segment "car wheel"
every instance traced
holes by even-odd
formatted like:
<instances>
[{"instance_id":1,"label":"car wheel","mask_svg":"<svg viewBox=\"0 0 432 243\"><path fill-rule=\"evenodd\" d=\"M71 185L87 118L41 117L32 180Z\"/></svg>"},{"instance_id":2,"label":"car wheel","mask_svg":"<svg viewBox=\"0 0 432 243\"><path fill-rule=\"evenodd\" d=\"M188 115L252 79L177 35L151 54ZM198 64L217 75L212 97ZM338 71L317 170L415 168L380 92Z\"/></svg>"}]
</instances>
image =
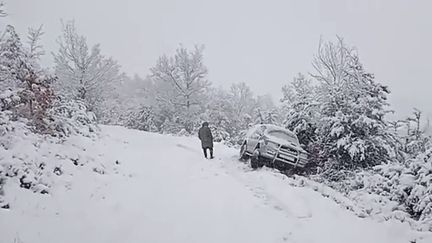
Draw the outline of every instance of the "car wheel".
<instances>
[{"instance_id":1,"label":"car wheel","mask_svg":"<svg viewBox=\"0 0 432 243\"><path fill-rule=\"evenodd\" d=\"M251 167L254 169L256 169L263 166L262 165L261 163L258 149L255 149L252 155L251 160Z\"/></svg>"},{"instance_id":2,"label":"car wheel","mask_svg":"<svg viewBox=\"0 0 432 243\"><path fill-rule=\"evenodd\" d=\"M250 158L249 157L246 152L246 147L247 149L246 143L243 143L243 144L240 149L240 160L242 161L246 161Z\"/></svg>"}]
</instances>

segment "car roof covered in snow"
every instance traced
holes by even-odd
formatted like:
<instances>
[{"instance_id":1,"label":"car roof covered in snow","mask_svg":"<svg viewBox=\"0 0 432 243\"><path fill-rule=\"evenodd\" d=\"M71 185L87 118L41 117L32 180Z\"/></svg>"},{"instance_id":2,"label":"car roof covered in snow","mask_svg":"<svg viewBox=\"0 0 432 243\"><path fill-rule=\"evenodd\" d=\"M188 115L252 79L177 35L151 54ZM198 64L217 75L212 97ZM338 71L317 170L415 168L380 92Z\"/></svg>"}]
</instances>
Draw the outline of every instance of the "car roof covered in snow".
<instances>
[{"instance_id":1,"label":"car roof covered in snow","mask_svg":"<svg viewBox=\"0 0 432 243\"><path fill-rule=\"evenodd\" d=\"M265 130L268 131L282 131L294 137L297 137L296 134L289 130L285 128L271 124L259 124L252 126L249 130L247 134L248 135L250 135L255 132L258 128L263 127L265 127Z\"/></svg>"},{"instance_id":2,"label":"car roof covered in snow","mask_svg":"<svg viewBox=\"0 0 432 243\"><path fill-rule=\"evenodd\" d=\"M285 128L271 124L260 124L266 127L266 130L272 130L281 131L285 132L290 135L296 136L296 134L289 130Z\"/></svg>"}]
</instances>

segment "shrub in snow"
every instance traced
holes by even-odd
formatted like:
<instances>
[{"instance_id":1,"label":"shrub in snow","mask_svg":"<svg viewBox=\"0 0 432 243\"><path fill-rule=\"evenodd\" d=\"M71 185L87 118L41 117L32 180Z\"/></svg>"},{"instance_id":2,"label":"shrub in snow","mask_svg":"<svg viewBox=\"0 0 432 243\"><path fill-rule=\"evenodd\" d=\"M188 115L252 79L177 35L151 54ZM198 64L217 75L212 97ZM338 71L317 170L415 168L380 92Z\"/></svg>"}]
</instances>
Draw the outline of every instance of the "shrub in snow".
<instances>
[{"instance_id":1,"label":"shrub in snow","mask_svg":"<svg viewBox=\"0 0 432 243\"><path fill-rule=\"evenodd\" d=\"M13 121L5 119L4 112L0 112L0 125L2 131L0 145L0 177L3 182L5 182L7 178L15 178L20 187L27 189L30 189L35 192L44 193L48 193L48 182L43 178L42 174L45 167L42 163L35 161L31 154L27 154L29 148L37 148L37 147L41 141L42 136L34 133L31 130L25 123L18 121Z\"/></svg>"},{"instance_id":2,"label":"shrub in snow","mask_svg":"<svg viewBox=\"0 0 432 243\"><path fill-rule=\"evenodd\" d=\"M340 192L344 193L360 207L364 209L364 213L383 220L394 219L409 222L415 229L432 231L432 148L423 153L419 154L418 156L403 163L396 162L392 162L376 166L368 170L348 171L340 171L341 176L339 181L332 180L327 177L313 176L315 180L328 185Z\"/></svg>"},{"instance_id":3,"label":"shrub in snow","mask_svg":"<svg viewBox=\"0 0 432 243\"><path fill-rule=\"evenodd\" d=\"M231 139L230 134L223 129L223 127L219 127L212 124L211 123L210 128L212 132L213 138L215 142L227 142L231 141Z\"/></svg>"},{"instance_id":4,"label":"shrub in snow","mask_svg":"<svg viewBox=\"0 0 432 243\"><path fill-rule=\"evenodd\" d=\"M43 52L38 42L42 33L41 29L29 31L29 47L24 46L12 26L7 26L0 40L0 207L6 207L7 203L3 199L3 186L6 182L16 183L19 187L43 194L48 193L53 182L53 176L58 176L62 174L64 164L60 164L61 158L52 158L51 149L57 145L61 146L62 141L51 136L68 136L77 134L89 136L96 128L94 115L88 112L86 106L78 101L65 101L61 99L56 99L51 88L51 84L54 80L38 64L39 58ZM67 160L68 155L59 157Z\"/></svg>"},{"instance_id":5,"label":"shrub in snow","mask_svg":"<svg viewBox=\"0 0 432 243\"><path fill-rule=\"evenodd\" d=\"M147 106L141 106L137 109L135 109L129 112L127 116L126 122L126 126L133 129L138 129L138 130L154 132L158 131L155 121L155 116L154 112L152 108Z\"/></svg>"},{"instance_id":6,"label":"shrub in snow","mask_svg":"<svg viewBox=\"0 0 432 243\"><path fill-rule=\"evenodd\" d=\"M432 148L425 152L421 154L411 161L410 161L408 165L407 180L411 186L408 191L409 193L406 204L411 215L420 221L428 223L430 227L429 230L432 230Z\"/></svg>"},{"instance_id":7,"label":"shrub in snow","mask_svg":"<svg viewBox=\"0 0 432 243\"><path fill-rule=\"evenodd\" d=\"M49 110L49 114L51 118L49 124L50 128L55 132L55 134L63 137L75 134L80 134L86 136L90 136L94 132L98 130L96 123L96 119L95 115L91 112L87 111L87 109L83 102L72 100L64 100L59 97L54 104L53 108Z\"/></svg>"},{"instance_id":8,"label":"shrub in snow","mask_svg":"<svg viewBox=\"0 0 432 243\"><path fill-rule=\"evenodd\" d=\"M88 137L82 136L91 134L88 128L94 124L92 122L89 126L88 121L83 119L90 119L84 114L74 114L77 116L85 116L84 118L64 117L56 122L61 121L59 133L62 136L70 136L66 139L60 139L51 135L34 133L25 122L10 120L6 112L0 112L0 129L1 133L0 140L0 188L6 183L11 186L9 188L19 187L33 192L42 194L51 193L51 188L62 183L60 177L73 175L76 170L77 166L84 166L90 169L96 168L94 171L100 174L106 173L107 168L94 163L93 151L88 151L88 147L94 143L94 136ZM6 202L0 192L0 207L12 202ZM74 110L71 114L83 112Z\"/></svg>"},{"instance_id":9,"label":"shrub in snow","mask_svg":"<svg viewBox=\"0 0 432 243\"><path fill-rule=\"evenodd\" d=\"M21 99L19 95L18 94L18 90L15 90L7 89L3 91L0 91L0 110L4 111L7 110L12 111L14 107L18 105Z\"/></svg>"}]
</instances>

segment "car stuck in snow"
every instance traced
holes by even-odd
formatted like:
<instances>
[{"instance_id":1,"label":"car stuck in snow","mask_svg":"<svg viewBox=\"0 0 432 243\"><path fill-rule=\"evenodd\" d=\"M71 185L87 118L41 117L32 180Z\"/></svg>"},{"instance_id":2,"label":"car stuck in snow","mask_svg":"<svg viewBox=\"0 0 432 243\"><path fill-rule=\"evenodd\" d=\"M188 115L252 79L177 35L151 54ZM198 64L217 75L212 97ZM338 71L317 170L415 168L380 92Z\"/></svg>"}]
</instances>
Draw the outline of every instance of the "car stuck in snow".
<instances>
[{"instance_id":1,"label":"car stuck in snow","mask_svg":"<svg viewBox=\"0 0 432 243\"><path fill-rule=\"evenodd\" d=\"M241 146L240 151L240 160L246 160L250 159L251 167L256 168L266 165L267 166L276 168L282 170L286 170L304 168L308 161L307 152L301 148L298 138L294 133L284 128L278 126L267 124L254 125L251 129L249 129Z\"/></svg>"}]
</instances>

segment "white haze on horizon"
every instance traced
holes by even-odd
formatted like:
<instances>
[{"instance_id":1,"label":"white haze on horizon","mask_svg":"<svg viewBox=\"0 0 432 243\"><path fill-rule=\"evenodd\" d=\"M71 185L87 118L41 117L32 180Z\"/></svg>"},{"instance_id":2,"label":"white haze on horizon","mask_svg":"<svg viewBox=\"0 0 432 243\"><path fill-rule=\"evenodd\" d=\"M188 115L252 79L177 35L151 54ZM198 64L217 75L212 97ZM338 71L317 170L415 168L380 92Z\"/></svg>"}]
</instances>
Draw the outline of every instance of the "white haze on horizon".
<instances>
[{"instance_id":1,"label":"white haze on horizon","mask_svg":"<svg viewBox=\"0 0 432 243\"><path fill-rule=\"evenodd\" d=\"M392 93L390 99L393 108L397 113L395 117L402 118L410 114L414 106L432 118L432 98L429 72L432 68L432 18L430 14L432 2L424 1L383 0L379 1L317 1L247 1L207 1L189 0L185 1L129 0L122 1L104 0L37 0L4 0L9 17L5 20L14 24L22 37L28 27L36 27L43 24L45 35L43 41L47 54L43 60L46 65L52 65L51 51L57 51L57 39L61 29L61 19L66 20L74 19L80 33L86 36L90 44L101 43L102 53L119 61L124 71L131 75L135 73L145 77L160 55L173 53L180 43L190 48L195 44L203 44L207 47L204 52L205 63L209 70L209 79L216 86L228 87L232 82L246 82L256 94L272 94L276 102L281 95L280 88L291 80L299 72L307 73L312 70L311 62L321 37L327 40L334 40L336 35L344 37L346 43L357 47L362 62L368 71L374 73L377 81L389 86Z\"/></svg>"}]
</instances>

